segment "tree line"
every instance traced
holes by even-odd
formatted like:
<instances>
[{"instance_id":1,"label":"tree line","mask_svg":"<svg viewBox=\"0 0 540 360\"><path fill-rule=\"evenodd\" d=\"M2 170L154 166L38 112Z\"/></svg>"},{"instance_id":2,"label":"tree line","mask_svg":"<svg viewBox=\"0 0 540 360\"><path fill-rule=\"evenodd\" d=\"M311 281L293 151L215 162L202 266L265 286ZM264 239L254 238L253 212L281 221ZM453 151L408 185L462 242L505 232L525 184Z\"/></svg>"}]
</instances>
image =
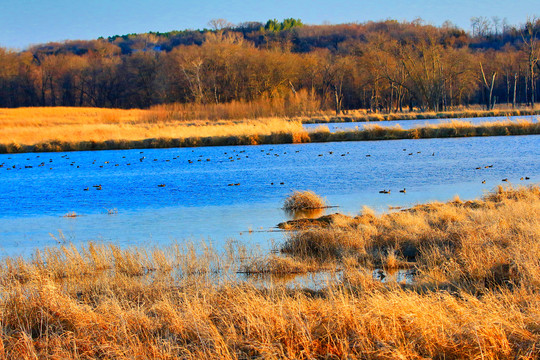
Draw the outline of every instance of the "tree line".
<instances>
[{"instance_id":1,"label":"tree line","mask_svg":"<svg viewBox=\"0 0 540 360\"><path fill-rule=\"evenodd\" d=\"M485 18L472 18L473 33L469 33L447 22L437 27L418 20L410 22L386 21L335 25L304 25L299 19L269 20L266 24L254 22L233 25L222 19L210 21L211 29L123 35L89 41L70 41L37 45L20 52L0 48L0 107L43 106L82 106L128 108L146 108L156 104L177 103L219 104L234 101L250 101L302 95L318 102L321 109L334 109L338 114L345 110L363 108L376 112L415 109L439 111L461 105L482 104L488 109L499 103L533 106L538 98L538 73L540 69L540 20L533 19L520 26L512 26L493 20L494 26Z\"/></svg>"}]
</instances>

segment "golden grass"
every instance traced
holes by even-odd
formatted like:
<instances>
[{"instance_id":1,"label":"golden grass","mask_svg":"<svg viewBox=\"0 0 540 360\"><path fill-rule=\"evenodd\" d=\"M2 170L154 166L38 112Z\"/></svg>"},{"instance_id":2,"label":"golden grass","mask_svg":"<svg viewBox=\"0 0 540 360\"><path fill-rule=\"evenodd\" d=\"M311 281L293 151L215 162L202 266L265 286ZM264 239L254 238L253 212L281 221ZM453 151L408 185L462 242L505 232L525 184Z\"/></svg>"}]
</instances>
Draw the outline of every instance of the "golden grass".
<instances>
[{"instance_id":1,"label":"golden grass","mask_svg":"<svg viewBox=\"0 0 540 360\"><path fill-rule=\"evenodd\" d=\"M373 113L366 110L350 110L345 114L339 116L325 115L314 115L310 117L302 117L303 123L356 122L375 122L380 121L403 120L441 119L460 118L495 117L519 116L534 115L540 115L540 108L536 105L534 110L530 108L514 109L505 107L505 106L491 110L484 110L478 107L473 106L468 108L460 108L450 111L438 112L420 111L384 113Z\"/></svg>"},{"instance_id":2,"label":"golden grass","mask_svg":"<svg viewBox=\"0 0 540 360\"><path fill-rule=\"evenodd\" d=\"M303 210L318 209L326 207L326 204L324 199L318 195L311 191L295 191L285 199L283 208L286 210L291 211Z\"/></svg>"},{"instance_id":3,"label":"golden grass","mask_svg":"<svg viewBox=\"0 0 540 360\"><path fill-rule=\"evenodd\" d=\"M540 354L540 187L499 189L482 200L426 204L404 211L376 216L367 210L348 225L340 223L339 228L328 227L317 235L318 251L298 252L296 257L265 256L233 244L220 254L207 245L172 245L164 249L122 248L111 245L89 244L83 247L66 246L38 251L29 259L3 259L0 263L0 315L1 327L0 358L11 359L53 358L58 359L253 359L261 358L282 359L418 359L423 358L470 359L537 359ZM264 286L249 280L235 281L234 272L241 270L284 273L316 270L331 257L331 265L341 268L342 278L319 289L290 288L278 282L269 282ZM381 283L375 280L367 263L385 254L388 265L408 254L415 263L417 274L414 284Z\"/></svg>"},{"instance_id":4,"label":"golden grass","mask_svg":"<svg viewBox=\"0 0 540 360\"><path fill-rule=\"evenodd\" d=\"M195 120L177 119L175 110L170 114L165 110L130 110L87 108L34 108L0 109L0 153L93 150L143 148L243 145L343 141L354 141L476 136L540 134L540 123L529 121L511 122L507 121L477 125L459 121L409 130L404 130L399 127L381 127L373 124L364 130L330 133L326 127L320 127L311 132L304 131L300 118L292 120L288 118L260 118L248 120Z\"/></svg>"},{"instance_id":5,"label":"golden grass","mask_svg":"<svg viewBox=\"0 0 540 360\"><path fill-rule=\"evenodd\" d=\"M49 142L67 142L71 143L117 141L132 141L145 139L215 137L269 135L275 133L294 133L303 131L300 121L290 121L285 119L269 118L254 120L220 121L209 121L205 120L183 121L166 120L155 122L146 120L152 110L130 110L86 108L34 108L0 109L0 126L3 130L0 134L0 144L10 144L33 145Z\"/></svg>"}]
</instances>

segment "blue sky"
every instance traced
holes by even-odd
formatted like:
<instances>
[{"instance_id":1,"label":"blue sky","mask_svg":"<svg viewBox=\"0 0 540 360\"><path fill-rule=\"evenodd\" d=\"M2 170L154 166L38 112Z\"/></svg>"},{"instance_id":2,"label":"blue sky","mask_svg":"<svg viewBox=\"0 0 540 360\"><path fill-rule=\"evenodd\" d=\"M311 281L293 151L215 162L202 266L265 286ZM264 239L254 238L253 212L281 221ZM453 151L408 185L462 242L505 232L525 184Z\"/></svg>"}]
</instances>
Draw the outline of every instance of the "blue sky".
<instances>
[{"instance_id":1,"label":"blue sky","mask_svg":"<svg viewBox=\"0 0 540 360\"><path fill-rule=\"evenodd\" d=\"M209 0L204 1L160 0L0 0L0 46L21 49L33 44L70 39L94 39L101 36L152 31L164 31L188 29L197 29L207 27L208 21L215 18L224 18L233 23L248 21L265 21L271 18L281 19L291 17L302 19L304 23L313 24L375 21L384 19L411 20L420 17L430 24L441 25L446 19L466 30L470 30L470 18L476 16L507 18L509 24L521 24L529 17L540 14L539 0L504 1L500 0L453 1L415 0L402 1L396 0L365 1L339 0L330 1L310 0L232 1Z\"/></svg>"}]
</instances>

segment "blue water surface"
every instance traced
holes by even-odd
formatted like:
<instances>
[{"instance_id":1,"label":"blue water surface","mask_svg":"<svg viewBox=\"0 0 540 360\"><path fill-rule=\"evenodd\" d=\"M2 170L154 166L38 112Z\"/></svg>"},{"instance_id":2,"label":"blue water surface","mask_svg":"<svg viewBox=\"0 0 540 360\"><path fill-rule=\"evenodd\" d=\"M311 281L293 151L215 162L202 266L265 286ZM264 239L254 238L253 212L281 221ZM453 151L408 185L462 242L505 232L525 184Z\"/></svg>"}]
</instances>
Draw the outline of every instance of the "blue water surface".
<instances>
[{"instance_id":1,"label":"blue water surface","mask_svg":"<svg viewBox=\"0 0 540 360\"><path fill-rule=\"evenodd\" d=\"M67 242L79 244L89 241L111 242L119 245L160 246L176 242L205 240L219 247L231 238L265 248L282 240L282 232L267 232L290 216L281 209L284 198L294 190L312 190L326 198L329 204L339 206L326 211L356 214L366 205L379 212L387 211L389 206L407 206L433 200L447 200L457 195L464 199L477 198L506 179L513 184L539 183L540 175L540 136L518 136L325 143L248 146L128 150L83 152L8 154L0 155L0 256L28 255L35 249ZM73 218L63 216L72 212L81 216ZM391 189L390 194L379 194L382 189ZM406 193L398 192L405 187ZM530 180L519 180L527 176Z\"/></svg>"},{"instance_id":2,"label":"blue water surface","mask_svg":"<svg viewBox=\"0 0 540 360\"><path fill-rule=\"evenodd\" d=\"M526 116L511 116L489 117L466 118L454 119L432 119L410 120L370 121L372 122L351 122L333 123L311 124L305 124L303 125L306 130L311 131L315 130L321 126L326 127L332 132L352 130L360 130L375 125L385 127L393 127L398 126L404 129L410 129L418 127L423 127L433 125L438 125L453 122L451 121L468 122L474 125L503 121L509 121L516 122L524 120L528 121L539 122L540 116L534 115L528 115Z\"/></svg>"}]
</instances>

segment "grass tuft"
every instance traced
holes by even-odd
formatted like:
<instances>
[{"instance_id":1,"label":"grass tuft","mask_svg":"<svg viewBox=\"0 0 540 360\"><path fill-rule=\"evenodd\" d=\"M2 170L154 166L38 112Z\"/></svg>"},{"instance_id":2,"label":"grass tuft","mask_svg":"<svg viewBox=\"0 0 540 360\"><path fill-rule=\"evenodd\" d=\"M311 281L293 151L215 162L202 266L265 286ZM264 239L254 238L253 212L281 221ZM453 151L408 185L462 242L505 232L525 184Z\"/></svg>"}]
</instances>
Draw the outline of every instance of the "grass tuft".
<instances>
[{"instance_id":1,"label":"grass tuft","mask_svg":"<svg viewBox=\"0 0 540 360\"><path fill-rule=\"evenodd\" d=\"M318 195L311 191L295 191L285 199L283 209L290 211L303 210L318 209L326 207L326 204L324 199Z\"/></svg>"}]
</instances>

